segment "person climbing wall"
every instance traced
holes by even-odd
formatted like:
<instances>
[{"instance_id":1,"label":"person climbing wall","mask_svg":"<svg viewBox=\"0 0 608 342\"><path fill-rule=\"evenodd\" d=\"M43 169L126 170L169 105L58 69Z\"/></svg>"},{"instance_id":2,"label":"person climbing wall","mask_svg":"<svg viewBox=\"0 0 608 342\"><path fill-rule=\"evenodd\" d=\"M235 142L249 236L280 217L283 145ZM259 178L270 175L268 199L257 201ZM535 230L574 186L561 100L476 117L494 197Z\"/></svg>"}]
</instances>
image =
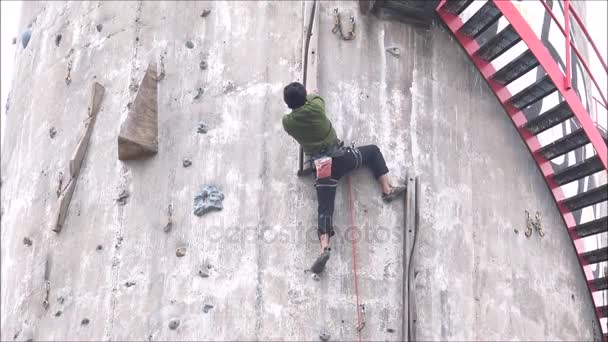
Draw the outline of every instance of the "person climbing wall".
<instances>
[{"instance_id":1,"label":"person climbing wall","mask_svg":"<svg viewBox=\"0 0 608 342\"><path fill-rule=\"evenodd\" d=\"M387 167L382 153L376 145L368 145L356 147L344 147L343 143L339 140L333 127L325 112L325 102L316 91L308 95L306 89L301 83L293 82L284 87L284 101L292 111L283 117L282 121L285 131L300 144L305 154L314 162L316 170L316 180L315 185L318 203L318 233L321 249L321 253L309 270L316 274L321 273L330 257L330 237L334 235L333 224L333 215L336 190L338 182L346 174L363 166L370 168L381 187L383 201L389 202L404 193L406 186L393 186L389 181Z\"/></svg>"}]
</instances>

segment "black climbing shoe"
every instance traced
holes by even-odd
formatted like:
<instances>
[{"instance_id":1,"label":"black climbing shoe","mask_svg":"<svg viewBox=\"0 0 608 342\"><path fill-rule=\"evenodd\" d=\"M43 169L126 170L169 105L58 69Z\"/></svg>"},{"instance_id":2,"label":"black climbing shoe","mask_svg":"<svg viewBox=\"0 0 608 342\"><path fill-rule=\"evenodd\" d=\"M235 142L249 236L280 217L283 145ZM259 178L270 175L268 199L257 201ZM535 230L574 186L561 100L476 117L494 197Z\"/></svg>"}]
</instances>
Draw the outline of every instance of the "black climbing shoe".
<instances>
[{"instance_id":1,"label":"black climbing shoe","mask_svg":"<svg viewBox=\"0 0 608 342\"><path fill-rule=\"evenodd\" d=\"M315 261L312 266L311 265L310 271L315 274L320 274L324 269L326 264L329 259L330 255L330 250L326 249Z\"/></svg>"},{"instance_id":2,"label":"black climbing shoe","mask_svg":"<svg viewBox=\"0 0 608 342\"><path fill-rule=\"evenodd\" d=\"M391 187L389 193L383 193L382 196L383 201L388 202L389 202L395 199L401 195L406 191L406 186L399 186L395 187Z\"/></svg>"}]
</instances>

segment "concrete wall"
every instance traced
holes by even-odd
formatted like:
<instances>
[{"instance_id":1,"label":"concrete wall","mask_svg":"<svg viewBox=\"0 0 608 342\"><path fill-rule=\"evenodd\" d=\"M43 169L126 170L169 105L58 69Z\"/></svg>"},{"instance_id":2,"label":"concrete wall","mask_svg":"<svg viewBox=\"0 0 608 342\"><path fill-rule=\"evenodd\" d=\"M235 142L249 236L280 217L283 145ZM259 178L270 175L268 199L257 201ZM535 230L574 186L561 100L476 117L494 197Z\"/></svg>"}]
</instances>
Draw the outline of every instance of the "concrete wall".
<instances>
[{"instance_id":1,"label":"concrete wall","mask_svg":"<svg viewBox=\"0 0 608 342\"><path fill-rule=\"evenodd\" d=\"M16 52L16 76L11 95L2 157L1 340L73 340L215 340L260 339L315 340L321 331L328 331L334 340L354 340L357 335L346 179L338 190L335 219L338 232L328 269L318 283L303 272L318 253L316 238L316 201L311 179L296 179L297 145L281 130L282 86L301 75L302 3L290 2L72 2L29 3L25 3L21 27L32 22L32 40ZM429 31L360 15L356 2L322 2L319 40L320 88L337 131L343 140L380 145L395 180L410 172L420 175L422 197L416 267L416 290L419 340L482 340L508 339L589 340L597 333L592 305L573 248L547 187L509 118L456 42L441 25L434 24ZM360 300L367 306L367 324L361 334L365 340L401 340L401 313L403 204L384 205L369 173L361 170L352 176L358 231L357 253ZM119 127L135 94L128 87L141 79L148 61L162 58L166 76L159 84L159 154L149 161L118 162L116 140ZM64 170L77 141L86 112L88 88L93 79L105 85L106 92L64 229L59 235L50 231L58 172ZM192 215L192 198L200 185L215 184L225 193L224 210L200 218ZM335 6L357 18L357 39L346 42L331 33ZM542 212L545 237L525 238L524 210ZM168 204L173 206L173 231L164 233ZM131 194L123 207L114 200L124 188ZM44 310L45 276L49 281L49 309ZM212 128L206 135L195 133L201 120ZM394 45L402 49L399 59L384 51ZM198 269L212 265L209 278L198 277ZM186 257L177 258L174 249L187 246ZM173 318L181 321L176 331L167 327ZM194 162L189 169L180 164L185 156ZM206 90L199 100L193 98L200 87ZM71 63L70 85L63 81ZM58 130L53 140L48 136L51 126ZM208 62L208 70L198 68L202 59ZM199 16L205 8L212 10L205 19ZM59 46L54 45L56 34L63 34ZM23 245L24 236L34 241L31 246Z\"/></svg>"}]
</instances>

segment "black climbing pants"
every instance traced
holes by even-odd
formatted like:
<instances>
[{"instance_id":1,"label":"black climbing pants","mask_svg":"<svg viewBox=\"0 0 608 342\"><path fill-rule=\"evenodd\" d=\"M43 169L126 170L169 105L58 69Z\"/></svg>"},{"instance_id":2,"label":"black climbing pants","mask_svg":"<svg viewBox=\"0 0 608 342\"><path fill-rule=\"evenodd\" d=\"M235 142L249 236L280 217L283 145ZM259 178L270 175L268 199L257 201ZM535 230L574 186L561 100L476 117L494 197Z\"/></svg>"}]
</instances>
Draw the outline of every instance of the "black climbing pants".
<instances>
[{"instance_id":1,"label":"black climbing pants","mask_svg":"<svg viewBox=\"0 0 608 342\"><path fill-rule=\"evenodd\" d=\"M333 229L333 220L334 204L338 180L352 171L362 167L368 167L372 172L376 179L389 172L382 154L377 145L366 145L354 148L349 147L344 149L344 153L338 156L332 157L331 177L327 178L317 179L315 185L318 202L318 235L328 234L332 237L335 233Z\"/></svg>"}]
</instances>

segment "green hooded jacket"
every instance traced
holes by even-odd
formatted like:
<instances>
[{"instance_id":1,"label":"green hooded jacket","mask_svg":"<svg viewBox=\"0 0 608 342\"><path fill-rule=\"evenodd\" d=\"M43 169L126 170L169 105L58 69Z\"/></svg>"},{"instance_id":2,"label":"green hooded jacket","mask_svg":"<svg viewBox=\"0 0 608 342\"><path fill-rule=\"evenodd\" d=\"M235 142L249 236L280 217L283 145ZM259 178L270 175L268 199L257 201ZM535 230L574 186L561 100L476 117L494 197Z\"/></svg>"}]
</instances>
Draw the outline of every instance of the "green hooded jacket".
<instances>
[{"instance_id":1,"label":"green hooded jacket","mask_svg":"<svg viewBox=\"0 0 608 342\"><path fill-rule=\"evenodd\" d=\"M323 99L314 93L307 96L307 100L304 105L295 109L289 114L284 116L282 121L285 131L297 141L302 147L306 154L313 154L320 151L324 148L336 143L338 139L335 131L325 113L325 104Z\"/></svg>"}]
</instances>

